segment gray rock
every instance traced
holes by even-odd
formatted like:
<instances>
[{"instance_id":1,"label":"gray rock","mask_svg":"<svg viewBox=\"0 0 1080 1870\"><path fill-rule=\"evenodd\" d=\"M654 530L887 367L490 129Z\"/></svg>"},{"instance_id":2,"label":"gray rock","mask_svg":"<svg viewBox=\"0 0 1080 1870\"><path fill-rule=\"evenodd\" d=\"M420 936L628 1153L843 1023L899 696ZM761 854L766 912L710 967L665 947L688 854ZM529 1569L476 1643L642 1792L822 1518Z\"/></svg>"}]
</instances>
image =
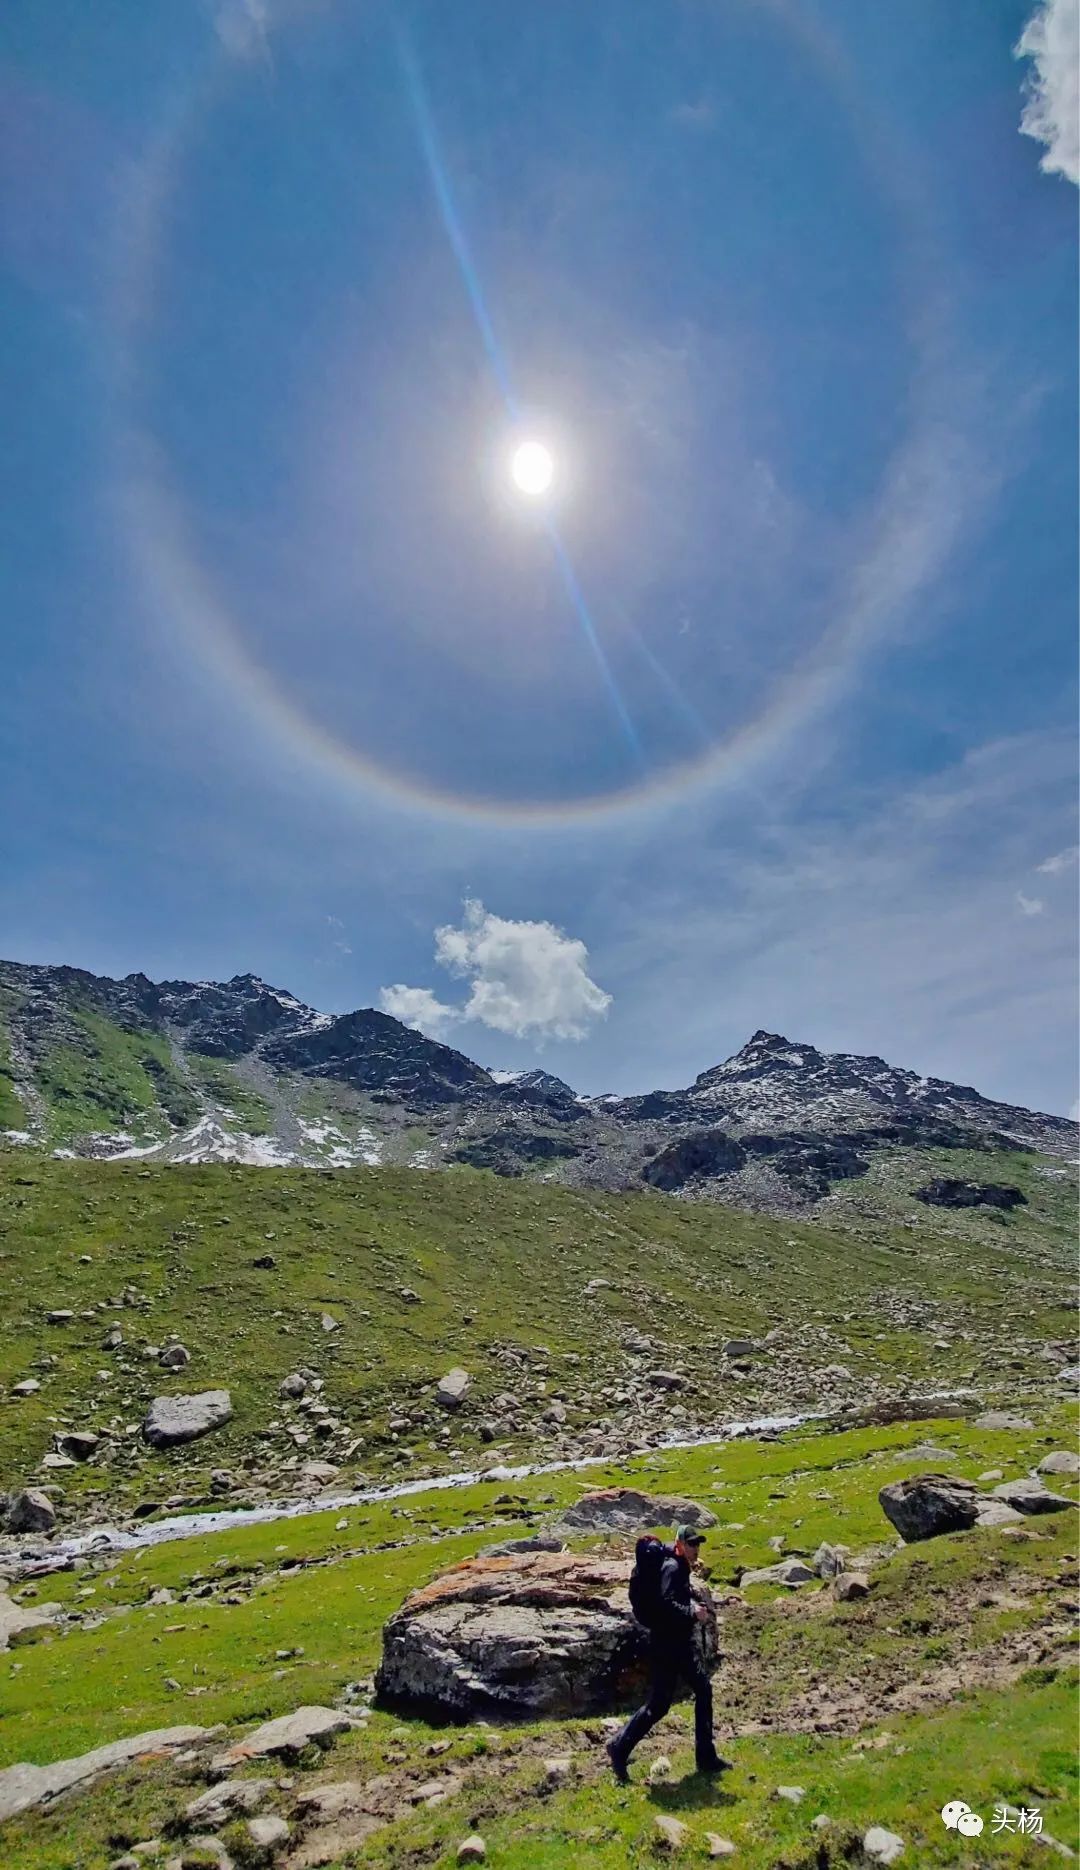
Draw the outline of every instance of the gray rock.
<instances>
[{"instance_id":1,"label":"gray rock","mask_svg":"<svg viewBox=\"0 0 1080 1870\"><path fill-rule=\"evenodd\" d=\"M277 1814L264 1814L248 1819L246 1826L246 1835L248 1848L258 1859L270 1858L287 1843L290 1835L290 1828L286 1821Z\"/></svg>"},{"instance_id":2,"label":"gray rock","mask_svg":"<svg viewBox=\"0 0 1080 1870\"><path fill-rule=\"evenodd\" d=\"M384 1627L382 1659L376 1680L379 1697L387 1704L458 1721L494 1715L524 1718L576 1716L605 1712L641 1691L648 1637L631 1613L627 1593L632 1558L611 1559L591 1554L530 1552L510 1558L470 1559L414 1593ZM715 1624L701 1625L702 1653L708 1666L715 1659Z\"/></svg>"},{"instance_id":3,"label":"gray rock","mask_svg":"<svg viewBox=\"0 0 1080 1870\"><path fill-rule=\"evenodd\" d=\"M461 1406L471 1385L471 1379L468 1372L460 1368L454 1368L441 1378L436 1387L435 1398L438 1404L449 1410L456 1410Z\"/></svg>"},{"instance_id":4,"label":"gray rock","mask_svg":"<svg viewBox=\"0 0 1080 1870\"><path fill-rule=\"evenodd\" d=\"M12 1386L10 1394L17 1397L25 1397L37 1393L42 1388L39 1380L32 1378L27 1378Z\"/></svg>"},{"instance_id":5,"label":"gray rock","mask_svg":"<svg viewBox=\"0 0 1080 1870\"><path fill-rule=\"evenodd\" d=\"M102 1349L109 1351L113 1351L119 1348L123 1343L123 1335L119 1326L113 1326L106 1334L102 1342Z\"/></svg>"},{"instance_id":6,"label":"gray rock","mask_svg":"<svg viewBox=\"0 0 1080 1870\"><path fill-rule=\"evenodd\" d=\"M729 1358L744 1357L752 1355L757 1351L758 1347L754 1341L747 1338L735 1338L724 1343L722 1347L723 1354Z\"/></svg>"},{"instance_id":7,"label":"gray rock","mask_svg":"<svg viewBox=\"0 0 1080 1870\"><path fill-rule=\"evenodd\" d=\"M833 1578L843 1572L845 1567L845 1558L843 1552L824 1541L814 1553L811 1563L818 1575L823 1578Z\"/></svg>"},{"instance_id":8,"label":"gray rock","mask_svg":"<svg viewBox=\"0 0 1080 1870\"><path fill-rule=\"evenodd\" d=\"M56 1309L47 1312L46 1321L51 1325L65 1325L73 1321L76 1313L70 1309Z\"/></svg>"},{"instance_id":9,"label":"gray rock","mask_svg":"<svg viewBox=\"0 0 1080 1870\"><path fill-rule=\"evenodd\" d=\"M974 1425L979 1429L1000 1431L1007 1430L1020 1431L1029 1430L1034 1426L1030 1419L1010 1411L991 1410L977 1418Z\"/></svg>"},{"instance_id":10,"label":"gray rock","mask_svg":"<svg viewBox=\"0 0 1080 1870\"><path fill-rule=\"evenodd\" d=\"M1051 1492L1036 1479L1028 1477L1001 1483L994 1488L994 1498L1001 1500L1021 1513L1034 1515L1062 1511L1073 1504L1069 1499Z\"/></svg>"},{"instance_id":11,"label":"gray rock","mask_svg":"<svg viewBox=\"0 0 1080 1870\"><path fill-rule=\"evenodd\" d=\"M183 1813L184 1824L189 1828L216 1829L237 1816L254 1812L262 1805L274 1790L274 1781L267 1779L248 1779L244 1780L224 1780L208 1788L189 1803Z\"/></svg>"},{"instance_id":12,"label":"gray rock","mask_svg":"<svg viewBox=\"0 0 1080 1870\"><path fill-rule=\"evenodd\" d=\"M818 1574L804 1559L789 1557L774 1565L750 1570L743 1573L739 1582L740 1589L757 1584L777 1584L794 1588L818 1580Z\"/></svg>"},{"instance_id":13,"label":"gray rock","mask_svg":"<svg viewBox=\"0 0 1080 1870\"><path fill-rule=\"evenodd\" d=\"M284 1378L279 1387L279 1394L284 1398L297 1400L304 1396L308 1387L308 1381L303 1375L294 1372Z\"/></svg>"},{"instance_id":14,"label":"gray rock","mask_svg":"<svg viewBox=\"0 0 1080 1870\"><path fill-rule=\"evenodd\" d=\"M687 1379L679 1373L661 1370L655 1370L647 1374L646 1381L655 1388L666 1390L679 1390L686 1386Z\"/></svg>"},{"instance_id":15,"label":"gray rock","mask_svg":"<svg viewBox=\"0 0 1080 1870\"><path fill-rule=\"evenodd\" d=\"M858 1572L842 1573L834 1579L833 1594L836 1601L846 1602L865 1597L870 1591L870 1581L866 1574Z\"/></svg>"},{"instance_id":16,"label":"gray rock","mask_svg":"<svg viewBox=\"0 0 1080 1870\"><path fill-rule=\"evenodd\" d=\"M153 1399L143 1425L143 1437L150 1445L159 1448L167 1448L197 1439L228 1422L232 1415L231 1397L227 1390L219 1389L191 1395L162 1396Z\"/></svg>"},{"instance_id":17,"label":"gray rock","mask_svg":"<svg viewBox=\"0 0 1080 1870\"><path fill-rule=\"evenodd\" d=\"M879 1491L879 1501L887 1517L906 1542L911 1543L950 1532L968 1529L976 1523L980 1504L983 1499L974 1483L955 1477L933 1474L923 1474L887 1484Z\"/></svg>"},{"instance_id":18,"label":"gray rock","mask_svg":"<svg viewBox=\"0 0 1080 1870\"><path fill-rule=\"evenodd\" d=\"M487 1856L487 1849L484 1839L478 1834L474 1833L467 1837L459 1844L456 1854L457 1862L467 1863L484 1861Z\"/></svg>"},{"instance_id":19,"label":"gray rock","mask_svg":"<svg viewBox=\"0 0 1080 1870\"><path fill-rule=\"evenodd\" d=\"M312 1744L327 1749L336 1737L352 1727L351 1717L338 1711L317 1706L303 1706L292 1713L263 1724L220 1756L219 1764L226 1768L251 1758L277 1756L294 1759Z\"/></svg>"},{"instance_id":20,"label":"gray rock","mask_svg":"<svg viewBox=\"0 0 1080 1870\"><path fill-rule=\"evenodd\" d=\"M716 1516L697 1502L679 1497L650 1495L631 1488L607 1488L586 1493L560 1515L560 1524L574 1530L627 1532L644 1530L654 1526L674 1526L683 1522L704 1529L717 1525Z\"/></svg>"},{"instance_id":21,"label":"gray rock","mask_svg":"<svg viewBox=\"0 0 1080 1870\"><path fill-rule=\"evenodd\" d=\"M775 1789L774 1798L797 1805L806 1797L805 1788L798 1786L779 1786Z\"/></svg>"},{"instance_id":22,"label":"gray rock","mask_svg":"<svg viewBox=\"0 0 1080 1870\"><path fill-rule=\"evenodd\" d=\"M878 1826L869 1828L862 1839L863 1854L874 1864L888 1865L898 1860L905 1850L904 1842L898 1835Z\"/></svg>"},{"instance_id":23,"label":"gray rock","mask_svg":"<svg viewBox=\"0 0 1080 1870\"><path fill-rule=\"evenodd\" d=\"M975 1523L979 1528L992 1528L1018 1522L1024 1516L1012 1506L1001 1500L990 1498L980 1502Z\"/></svg>"},{"instance_id":24,"label":"gray rock","mask_svg":"<svg viewBox=\"0 0 1080 1870\"><path fill-rule=\"evenodd\" d=\"M4 1651L27 1630L56 1622L63 1614L62 1606L54 1603L23 1605L15 1603L0 1590L0 1652Z\"/></svg>"},{"instance_id":25,"label":"gray rock","mask_svg":"<svg viewBox=\"0 0 1080 1870\"><path fill-rule=\"evenodd\" d=\"M1043 1457L1038 1464L1037 1471L1041 1473L1049 1473L1062 1476L1080 1476L1080 1455L1070 1450L1058 1450L1050 1453Z\"/></svg>"},{"instance_id":26,"label":"gray rock","mask_svg":"<svg viewBox=\"0 0 1080 1870\"><path fill-rule=\"evenodd\" d=\"M1060 1386L1070 1389L1080 1388L1080 1364L1060 1369L1056 1374L1056 1380Z\"/></svg>"},{"instance_id":27,"label":"gray rock","mask_svg":"<svg viewBox=\"0 0 1080 1870\"><path fill-rule=\"evenodd\" d=\"M670 1852L682 1851L690 1839L690 1831L688 1825L669 1814L660 1814L654 1818L654 1841L657 1848Z\"/></svg>"},{"instance_id":28,"label":"gray rock","mask_svg":"<svg viewBox=\"0 0 1080 1870\"><path fill-rule=\"evenodd\" d=\"M99 1446L100 1438L95 1432L84 1430L73 1430L65 1433L58 1438L57 1445L59 1451L77 1461L89 1460Z\"/></svg>"},{"instance_id":29,"label":"gray rock","mask_svg":"<svg viewBox=\"0 0 1080 1870\"><path fill-rule=\"evenodd\" d=\"M191 1354L183 1344L178 1342L166 1346L159 1352L158 1361L163 1368L176 1369L185 1367L191 1362Z\"/></svg>"},{"instance_id":30,"label":"gray rock","mask_svg":"<svg viewBox=\"0 0 1080 1870\"><path fill-rule=\"evenodd\" d=\"M6 1519L7 1528L11 1533L50 1532L56 1525L56 1512L47 1494L37 1488L27 1488L16 1493L8 1508Z\"/></svg>"},{"instance_id":31,"label":"gray rock","mask_svg":"<svg viewBox=\"0 0 1080 1870\"><path fill-rule=\"evenodd\" d=\"M41 1806L106 1771L120 1767L143 1755L172 1752L193 1745L206 1738L209 1730L196 1726L176 1726L148 1731L97 1748L85 1754L44 1766L19 1763L0 1772L0 1823L26 1810Z\"/></svg>"}]
</instances>

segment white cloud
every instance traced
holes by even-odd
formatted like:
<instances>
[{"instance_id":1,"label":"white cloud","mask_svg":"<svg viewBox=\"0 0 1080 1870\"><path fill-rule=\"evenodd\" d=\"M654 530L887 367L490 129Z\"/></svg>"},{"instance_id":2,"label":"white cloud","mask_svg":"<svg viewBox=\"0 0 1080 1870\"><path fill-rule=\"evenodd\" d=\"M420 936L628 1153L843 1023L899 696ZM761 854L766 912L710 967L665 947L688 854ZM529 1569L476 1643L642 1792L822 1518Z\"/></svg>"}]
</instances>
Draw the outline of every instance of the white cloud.
<instances>
[{"instance_id":1,"label":"white cloud","mask_svg":"<svg viewBox=\"0 0 1080 1870\"><path fill-rule=\"evenodd\" d=\"M1075 864L1080 853L1080 847L1074 845L1051 856L1036 866L1038 873L1050 875L1055 875L1059 874Z\"/></svg>"},{"instance_id":2,"label":"white cloud","mask_svg":"<svg viewBox=\"0 0 1080 1870\"><path fill-rule=\"evenodd\" d=\"M1021 913L1027 917L1038 916L1044 912L1044 902L1040 899L1029 897L1019 890L1016 893L1016 900Z\"/></svg>"},{"instance_id":3,"label":"white cloud","mask_svg":"<svg viewBox=\"0 0 1080 1870\"><path fill-rule=\"evenodd\" d=\"M438 1040L444 1037L447 1029L462 1018L460 1010L439 1001L434 993L426 988L408 986L400 983L382 989L380 993L380 1009L410 1027L421 1031L428 1037Z\"/></svg>"},{"instance_id":4,"label":"white cloud","mask_svg":"<svg viewBox=\"0 0 1080 1870\"><path fill-rule=\"evenodd\" d=\"M1025 103L1020 124L1021 132L1047 145L1039 166L1046 173L1058 173L1080 185L1080 5L1077 0L1043 0L1027 24L1015 50L1016 57L1031 59L1033 67L1025 82Z\"/></svg>"},{"instance_id":5,"label":"white cloud","mask_svg":"<svg viewBox=\"0 0 1080 1870\"><path fill-rule=\"evenodd\" d=\"M445 925L435 931L435 959L451 974L471 981L470 997L461 1008L441 1002L430 989L397 984L380 990L380 1009L433 1038L441 1038L452 1024L472 1020L518 1038L582 1040L613 1000L587 973L588 952L584 943L565 934L552 923L506 919L489 912L479 900L466 899L461 927Z\"/></svg>"},{"instance_id":6,"label":"white cloud","mask_svg":"<svg viewBox=\"0 0 1080 1870\"><path fill-rule=\"evenodd\" d=\"M605 1015L613 997L592 981L587 971L588 952L584 942L567 936L550 922L514 921L491 914L478 900L467 900L460 929L445 925L436 931L436 959L452 973L472 980L471 993L462 1015L513 1036L581 1040L593 1023Z\"/></svg>"}]
</instances>

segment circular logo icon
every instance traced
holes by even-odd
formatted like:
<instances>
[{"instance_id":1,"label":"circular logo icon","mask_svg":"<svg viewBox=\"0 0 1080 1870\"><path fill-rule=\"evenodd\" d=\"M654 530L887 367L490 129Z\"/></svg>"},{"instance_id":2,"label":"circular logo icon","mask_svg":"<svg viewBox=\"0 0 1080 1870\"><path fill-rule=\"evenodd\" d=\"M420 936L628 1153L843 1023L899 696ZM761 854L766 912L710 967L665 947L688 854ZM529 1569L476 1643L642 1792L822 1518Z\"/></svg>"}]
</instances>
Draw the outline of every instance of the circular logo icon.
<instances>
[{"instance_id":1,"label":"circular logo icon","mask_svg":"<svg viewBox=\"0 0 1080 1870\"><path fill-rule=\"evenodd\" d=\"M978 1836L983 1831L983 1820L979 1814L970 1810L966 1810L957 1818L956 1827L959 1833L969 1837Z\"/></svg>"},{"instance_id":2,"label":"circular logo icon","mask_svg":"<svg viewBox=\"0 0 1080 1870\"><path fill-rule=\"evenodd\" d=\"M970 1811L967 1802L959 1799L954 1799L945 1804L941 1811L941 1818L948 1829L959 1829L959 1819Z\"/></svg>"}]
</instances>

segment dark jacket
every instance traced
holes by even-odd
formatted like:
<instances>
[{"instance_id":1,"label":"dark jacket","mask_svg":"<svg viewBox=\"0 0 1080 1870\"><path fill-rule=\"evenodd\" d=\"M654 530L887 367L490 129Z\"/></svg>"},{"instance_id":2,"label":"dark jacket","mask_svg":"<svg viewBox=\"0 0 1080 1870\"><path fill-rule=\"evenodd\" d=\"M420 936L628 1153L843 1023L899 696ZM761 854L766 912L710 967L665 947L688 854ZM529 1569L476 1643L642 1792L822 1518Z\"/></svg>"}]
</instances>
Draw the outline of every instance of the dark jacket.
<instances>
[{"instance_id":1,"label":"dark jacket","mask_svg":"<svg viewBox=\"0 0 1080 1870\"><path fill-rule=\"evenodd\" d=\"M653 1633L663 1641L672 1645L690 1646L695 1628L694 1601L690 1588L691 1571L688 1561L683 1557L673 1553L662 1562L659 1580L660 1606Z\"/></svg>"}]
</instances>

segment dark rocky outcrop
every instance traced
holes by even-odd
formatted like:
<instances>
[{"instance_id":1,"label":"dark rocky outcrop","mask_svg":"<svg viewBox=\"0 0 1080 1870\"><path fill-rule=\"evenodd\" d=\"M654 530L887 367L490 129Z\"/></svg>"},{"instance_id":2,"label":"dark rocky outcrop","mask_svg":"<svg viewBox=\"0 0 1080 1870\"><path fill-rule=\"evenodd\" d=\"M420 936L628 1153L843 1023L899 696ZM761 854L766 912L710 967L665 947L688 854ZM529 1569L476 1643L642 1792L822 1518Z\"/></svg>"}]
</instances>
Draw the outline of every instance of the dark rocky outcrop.
<instances>
[{"instance_id":1,"label":"dark rocky outcrop","mask_svg":"<svg viewBox=\"0 0 1080 1870\"><path fill-rule=\"evenodd\" d=\"M704 1529L717 1525L716 1516L696 1501L668 1496L653 1496L631 1488L609 1488L588 1492L560 1515L559 1524L574 1531L615 1532L632 1532L685 1523Z\"/></svg>"},{"instance_id":2,"label":"dark rocky outcrop","mask_svg":"<svg viewBox=\"0 0 1080 1870\"><path fill-rule=\"evenodd\" d=\"M650 1160L641 1171L641 1178L651 1186L665 1192L673 1192L695 1179L708 1179L729 1175L743 1168L748 1155L742 1144L719 1130L698 1131L663 1149Z\"/></svg>"},{"instance_id":3,"label":"dark rocky outcrop","mask_svg":"<svg viewBox=\"0 0 1080 1870\"><path fill-rule=\"evenodd\" d=\"M1018 1206L1027 1204L1027 1198L1022 1191L1012 1186L999 1184L978 1184L950 1178L936 1178L914 1192L914 1198L928 1205L952 1208L986 1206L1008 1211Z\"/></svg>"},{"instance_id":4,"label":"dark rocky outcrop","mask_svg":"<svg viewBox=\"0 0 1080 1870\"><path fill-rule=\"evenodd\" d=\"M647 1636L630 1611L627 1593L631 1559L612 1560L572 1553L533 1552L468 1560L413 1595L386 1624L376 1688L383 1703L457 1721L495 1715L520 1718L569 1717L610 1710L640 1692L644 1680ZM715 1623L701 1626L706 1658L712 1664L716 1654Z\"/></svg>"}]
</instances>

